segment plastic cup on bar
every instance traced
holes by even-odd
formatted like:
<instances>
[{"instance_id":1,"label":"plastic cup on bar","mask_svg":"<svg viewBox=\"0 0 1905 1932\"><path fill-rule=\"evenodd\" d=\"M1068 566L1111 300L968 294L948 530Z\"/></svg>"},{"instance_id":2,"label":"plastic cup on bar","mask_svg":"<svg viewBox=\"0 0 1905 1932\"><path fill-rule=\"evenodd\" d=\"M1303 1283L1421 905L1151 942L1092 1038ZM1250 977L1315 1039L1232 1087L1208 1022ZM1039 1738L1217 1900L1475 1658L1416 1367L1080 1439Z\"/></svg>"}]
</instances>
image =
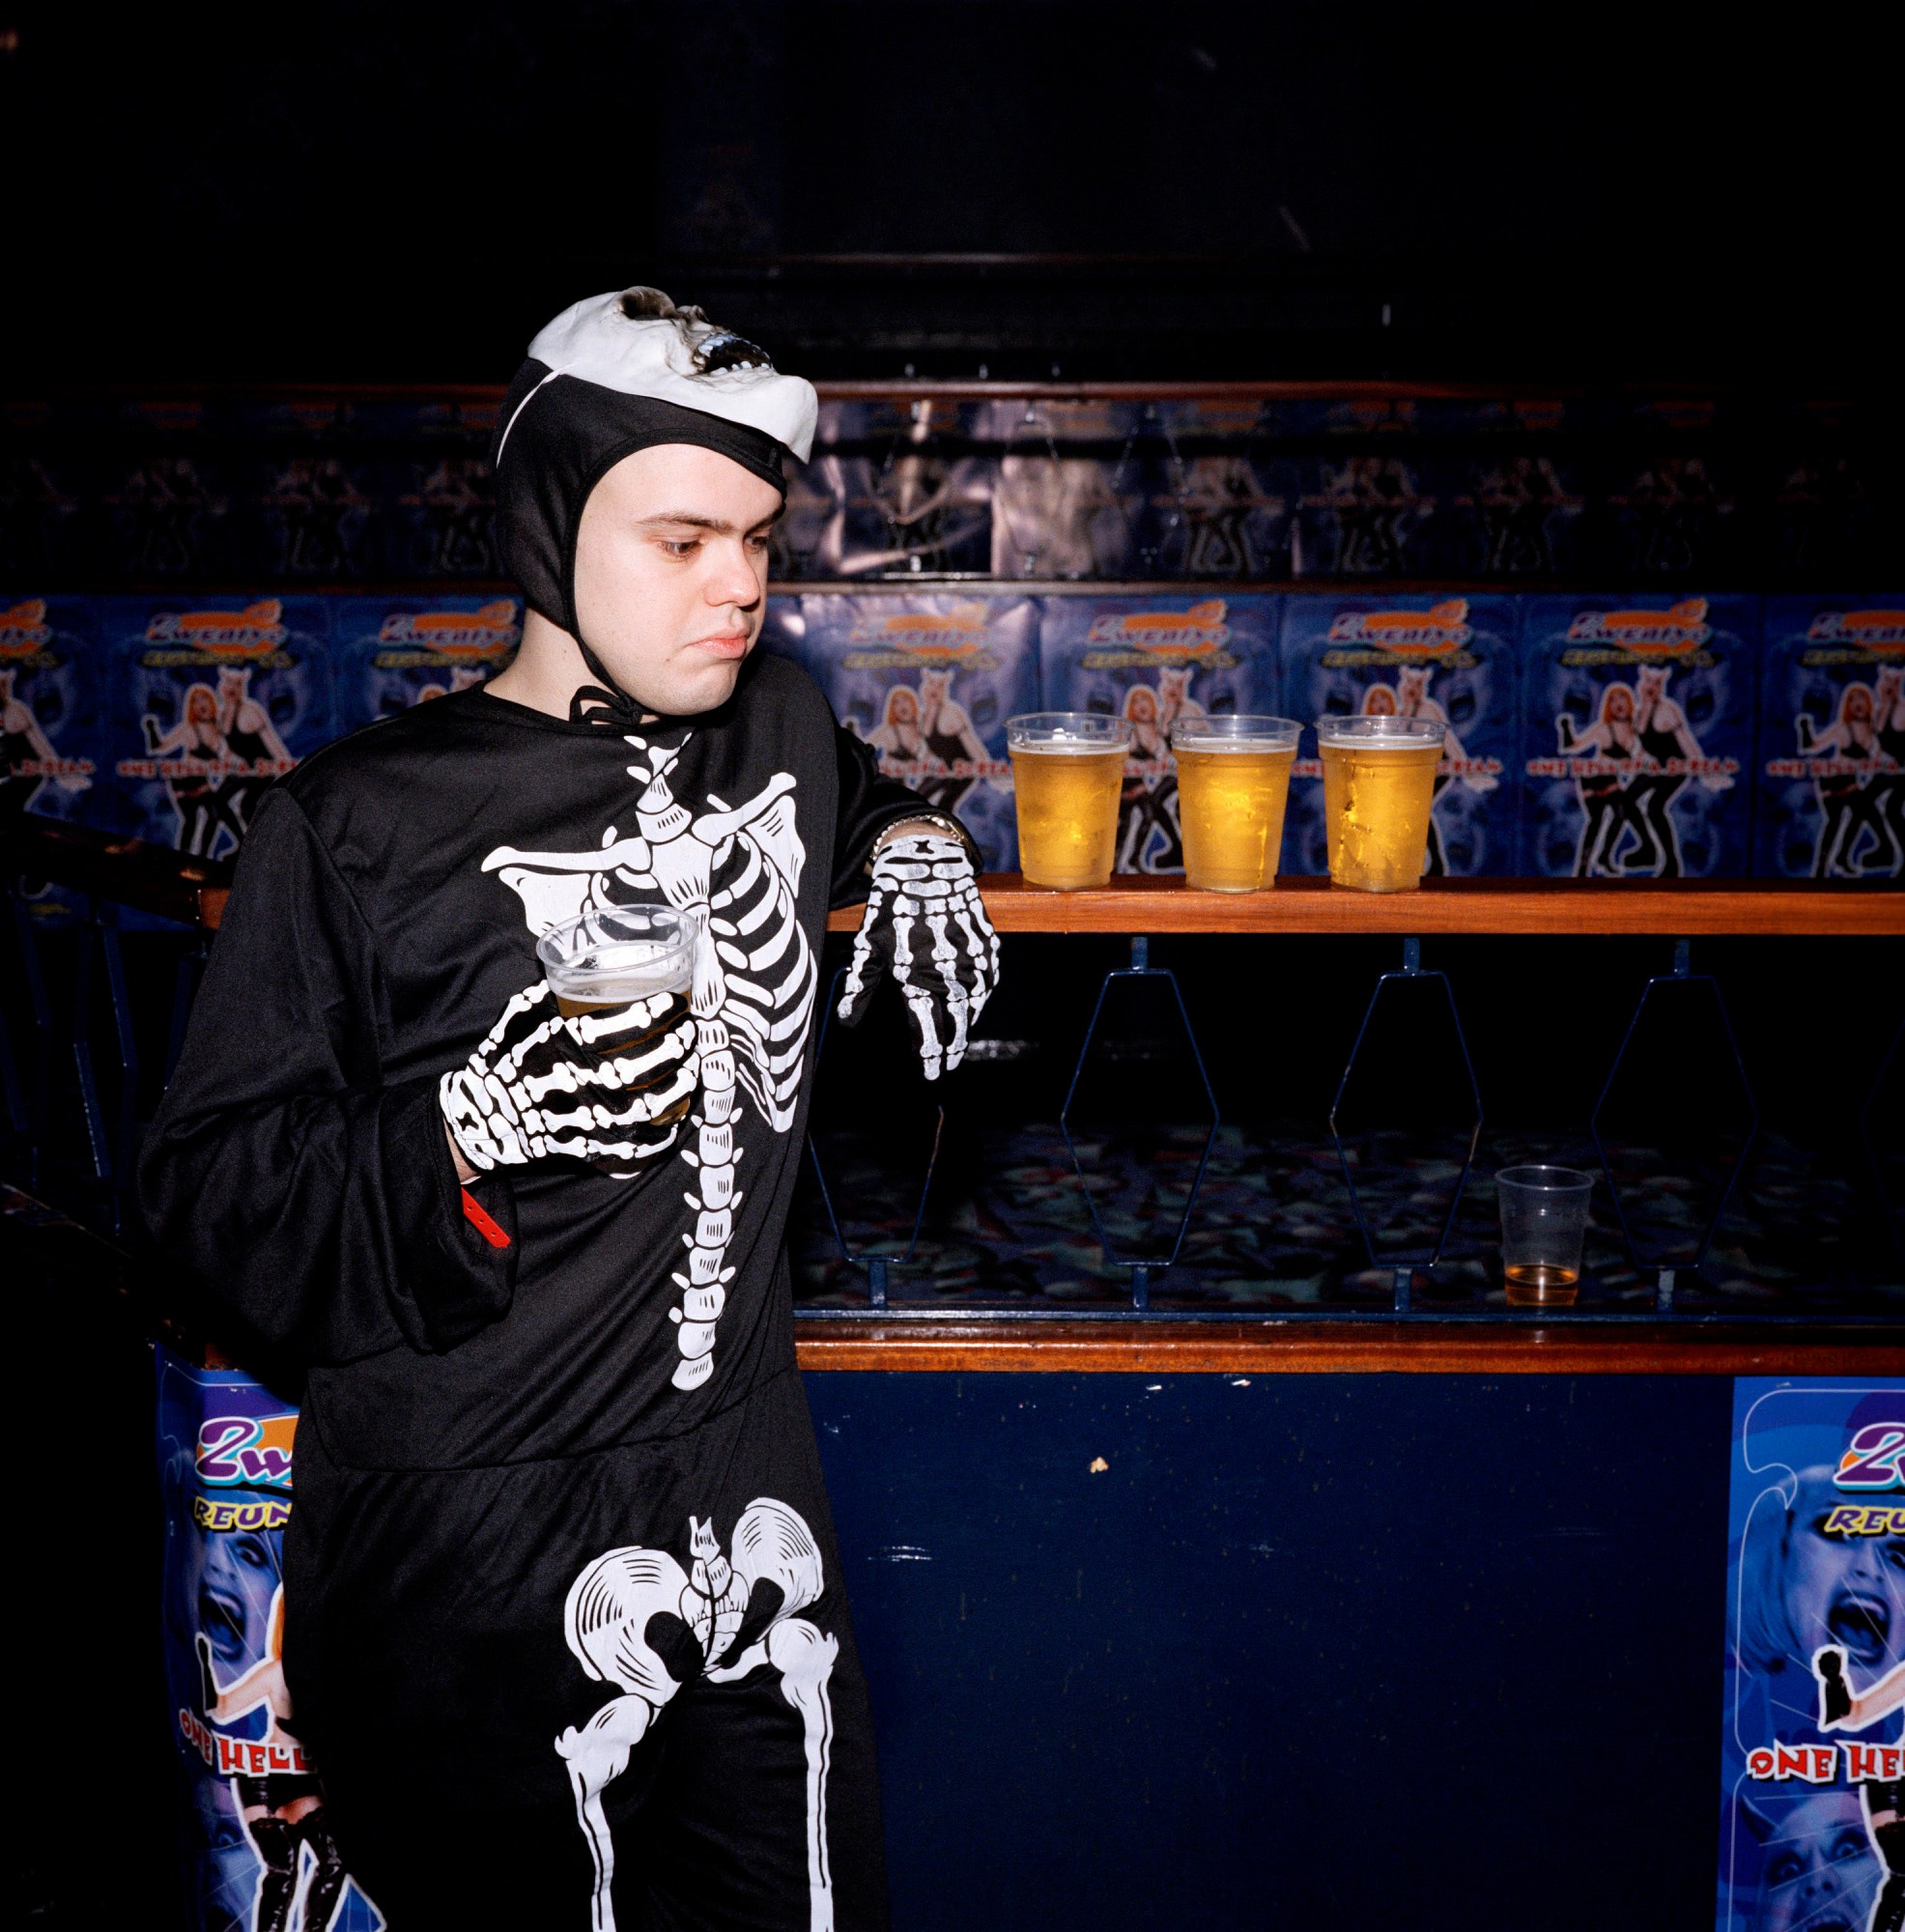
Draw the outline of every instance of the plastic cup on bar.
<instances>
[{"instance_id":1,"label":"plastic cup on bar","mask_svg":"<svg viewBox=\"0 0 1905 1932\"><path fill-rule=\"evenodd\" d=\"M1178 771L1179 802L1187 884L1195 889L1236 893L1265 890L1273 884L1280 853L1290 780L1301 728L1296 722L1267 716L1235 715L1182 717L1172 724L1170 738Z\"/></svg>"},{"instance_id":2,"label":"plastic cup on bar","mask_svg":"<svg viewBox=\"0 0 1905 1932\"><path fill-rule=\"evenodd\" d=\"M1030 883L1062 891L1104 887L1110 878L1114 859L1119 805L1133 728L1127 720L1095 713L1052 712L1023 715L1007 720L1008 744L1013 766L1021 873Z\"/></svg>"},{"instance_id":3,"label":"plastic cup on bar","mask_svg":"<svg viewBox=\"0 0 1905 1932\"><path fill-rule=\"evenodd\" d=\"M1580 1275L1587 1216L1593 1185L1593 1175L1572 1168L1538 1164L1506 1168L1496 1175L1507 1300L1512 1305L1566 1306L1575 1303Z\"/></svg>"},{"instance_id":4,"label":"plastic cup on bar","mask_svg":"<svg viewBox=\"0 0 1905 1932\"><path fill-rule=\"evenodd\" d=\"M1316 725L1322 768L1329 872L1334 884L1361 891L1392 892L1417 888L1427 862L1429 819L1437 769L1443 753L1445 726L1440 721L1395 714L1320 718Z\"/></svg>"}]
</instances>

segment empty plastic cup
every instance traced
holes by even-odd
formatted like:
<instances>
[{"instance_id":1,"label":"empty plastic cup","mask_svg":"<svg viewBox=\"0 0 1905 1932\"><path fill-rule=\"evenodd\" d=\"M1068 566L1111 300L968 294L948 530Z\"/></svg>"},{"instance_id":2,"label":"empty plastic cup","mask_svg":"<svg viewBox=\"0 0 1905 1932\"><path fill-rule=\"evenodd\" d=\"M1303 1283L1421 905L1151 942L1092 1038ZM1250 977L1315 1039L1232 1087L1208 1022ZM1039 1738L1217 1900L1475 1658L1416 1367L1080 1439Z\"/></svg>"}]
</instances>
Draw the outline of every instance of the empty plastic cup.
<instances>
[{"instance_id":1,"label":"empty plastic cup","mask_svg":"<svg viewBox=\"0 0 1905 1932\"><path fill-rule=\"evenodd\" d=\"M1536 1163L1501 1170L1496 1177L1507 1299L1513 1305L1572 1305L1577 1297L1593 1179L1588 1172Z\"/></svg>"},{"instance_id":2,"label":"empty plastic cup","mask_svg":"<svg viewBox=\"0 0 1905 1932\"><path fill-rule=\"evenodd\" d=\"M1021 872L1029 883L1066 891L1107 885L1114 861L1120 801L1133 728L1127 720L1095 713L1042 713L1009 718L1006 726L1013 768Z\"/></svg>"}]
</instances>

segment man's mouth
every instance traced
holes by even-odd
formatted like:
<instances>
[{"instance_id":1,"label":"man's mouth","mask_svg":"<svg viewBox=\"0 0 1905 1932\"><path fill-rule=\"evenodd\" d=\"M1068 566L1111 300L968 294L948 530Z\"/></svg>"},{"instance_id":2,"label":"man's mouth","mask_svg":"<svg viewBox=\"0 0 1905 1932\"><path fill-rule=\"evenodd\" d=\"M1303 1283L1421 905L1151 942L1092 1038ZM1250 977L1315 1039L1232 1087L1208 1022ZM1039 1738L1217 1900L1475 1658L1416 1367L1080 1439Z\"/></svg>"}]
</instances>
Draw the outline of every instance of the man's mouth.
<instances>
[{"instance_id":1,"label":"man's mouth","mask_svg":"<svg viewBox=\"0 0 1905 1932\"><path fill-rule=\"evenodd\" d=\"M746 632L736 632L717 635L695 640L691 647L699 649L718 659L738 659L745 655L750 640Z\"/></svg>"},{"instance_id":2,"label":"man's mouth","mask_svg":"<svg viewBox=\"0 0 1905 1932\"><path fill-rule=\"evenodd\" d=\"M1862 1664L1873 1664L1887 1653L1891 1620L1891 1607L1884 1600L1861 1595L1836 1598L1828 1612L1827 1623L1834 1640Z\"/></svg>"}]
</instances>

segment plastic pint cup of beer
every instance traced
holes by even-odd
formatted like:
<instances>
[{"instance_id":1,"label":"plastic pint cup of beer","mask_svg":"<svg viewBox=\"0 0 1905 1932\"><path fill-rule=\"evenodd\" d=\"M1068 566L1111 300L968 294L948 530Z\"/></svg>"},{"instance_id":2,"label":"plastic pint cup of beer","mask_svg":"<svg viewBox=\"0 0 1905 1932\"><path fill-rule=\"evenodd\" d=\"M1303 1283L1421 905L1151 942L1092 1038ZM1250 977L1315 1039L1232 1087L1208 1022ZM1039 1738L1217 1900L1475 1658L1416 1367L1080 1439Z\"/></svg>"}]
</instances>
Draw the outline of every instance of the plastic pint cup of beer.
<instances>
[{"instance_id":1,"label":"plastic pint cup of beer","mask_svg":"<svg viewBox=\"0 0 1905 1932\"><path fill-rule=\"evenodd\" d=\"M1437 768L1443 753L1445 726L1441 721L1402 715L1361 715L1320 719L1316 725L1322 768L1329 873L1334 884L1363 891L1391 892L1418 887L1426 864L1430 814Z\"/></svg>"},{"instance_id":2,"label":"plastic pint cup of beer","mask_svg":"<svg viewBox=\"0 0 1905 1932\"><path fill-rule=\"evenodd\" d=\"M1027 882L1063 891L1104 887L1111 875L1125 762L1132 741L1132 727L1126 720L1095 713L1055 712L1024 715L1007 720L1008 744L1013 767L1021 870Z\"/></svg>"},{"instance_id":3,"label":"plastic pint cup of beer","mask_svg":"<svg viewBox=\"0 0 1905 1932\"><path fill-rule=\"evenodd\" d=\"M537 955L560 1011L567 1017L617 1009L661 993L673 996L655 1023L658 1029L675 1024L690 996L698 922L689 914L665 906L634 905L593 909L548 931L537 941Z\"/></svg>"},{"instance_id":4,"label":"plastic pint cup of beer","mask_svg":"<svg viewBox=\"0 0 1905 1932\"><path fill-rule=\"evenodd\" d=\"M1272 886L1280 853L1290 778L1301 730L1296 722L1263 716L1227 715L1180 718L1171 726L1171 743L1178 769L1178 793L1187 884L1196 889L1225 892L1254 892Z\"/></svg>"}]
</instances>

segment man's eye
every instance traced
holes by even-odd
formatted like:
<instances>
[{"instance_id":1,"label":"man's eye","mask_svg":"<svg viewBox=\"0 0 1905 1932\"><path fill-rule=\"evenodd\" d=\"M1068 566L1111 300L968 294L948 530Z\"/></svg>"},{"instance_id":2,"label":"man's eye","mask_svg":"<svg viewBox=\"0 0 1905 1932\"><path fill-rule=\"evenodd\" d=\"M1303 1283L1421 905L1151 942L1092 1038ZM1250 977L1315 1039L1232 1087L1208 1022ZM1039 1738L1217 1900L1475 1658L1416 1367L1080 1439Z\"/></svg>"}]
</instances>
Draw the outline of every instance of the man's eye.
<instances>
[{"instance_id":1,"label":"man's eye","mask_svg":"<svg viewBox=\"0 0 1905 1932\"><path fill-rule=\"evenodd\" d=\"M757 532L750 535L747 540L750 548L757 552L766 552L770 547L770 535L766 532Z\"/></svg>"},{"instance_id":2,"label":"man's eye","mask_svg":"<svg viewBox=\"0 0 1905 1932\"><path fill-rule=\"evenodd\" d=\"M688 540L663 540L663 547L666 553L671 556L684 559L694 554L700 546L700 539Z\"/></svg>"}]
</instances>

